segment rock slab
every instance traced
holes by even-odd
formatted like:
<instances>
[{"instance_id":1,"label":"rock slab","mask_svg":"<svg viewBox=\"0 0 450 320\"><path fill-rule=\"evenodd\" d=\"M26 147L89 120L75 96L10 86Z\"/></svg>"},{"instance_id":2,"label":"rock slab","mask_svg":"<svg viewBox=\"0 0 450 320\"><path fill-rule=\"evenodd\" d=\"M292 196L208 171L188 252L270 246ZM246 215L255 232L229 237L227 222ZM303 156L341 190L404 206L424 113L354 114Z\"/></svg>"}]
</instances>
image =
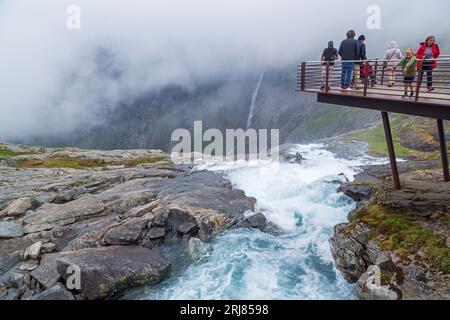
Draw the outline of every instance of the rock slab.
<instances>
[{"instance_id":1,"label":"rock slab","mask_svg":"<svg viewBox=\"0 0 450 320\"><path fill-rule=\"evenodd\" d=\"M55 301L60 300L65 301L69 301L74 300L73 296L62 284L58 283L49 289L45 291L30 298L29 300L40 300L49 301L47 300Z\"/></svg>"},{"instance_id":2,"label":"rock slab","mask_svg":"<svg viewBox=\"0 0 450 320\"><path fill-rule=\"evenodd\" d=\"M68 266L75 266L80 272L80 287L78 290L84 297L90 300L100 299L112 296L129 287L147 284L158 281L163 277L170 267L169 261L155 251L143 247L133 246L113 246L107 247L83 250L65 253L64 257L57 260L57 270L62 277L67 280L71 275L67 273Z\"/></svg>"},{"instance_id":3,"label":"rock slab","mask_svg":"<svg viewBox=\"0 0 450 320\"><path fill-rule=\"evenodd\" d=\"M1 221L3 222L0 222L0 239L6 239L15 238L23 236L24 233L22 225L15 223L5 221Z\"/></svg>"}]
</instances>

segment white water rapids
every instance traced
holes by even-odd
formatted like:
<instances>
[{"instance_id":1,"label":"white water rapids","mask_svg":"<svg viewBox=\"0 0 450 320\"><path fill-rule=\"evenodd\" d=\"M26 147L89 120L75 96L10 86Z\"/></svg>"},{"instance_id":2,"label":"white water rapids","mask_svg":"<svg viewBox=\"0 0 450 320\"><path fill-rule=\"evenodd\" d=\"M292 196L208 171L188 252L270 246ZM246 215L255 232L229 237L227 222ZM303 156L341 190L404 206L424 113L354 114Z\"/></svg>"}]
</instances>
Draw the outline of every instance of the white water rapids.
<instances>
[{"instance_id":1,"label":"white water rapids","mask_svg":"<svg viewBox=\"0 0 450 320\"><path fill-rule=\"evenodd\" d=\"M257 198L257 209L264 213L269 220L282 228L284 232L280 235L272 235L250 229L239 229L227 231L209 243L191 241L190 252L194 262L181 272L160 284L147 288L146 299L354 299L355 295L352 286L346 283L334 266L328 241L336 224L346 221L348 213L355 207L354 202L343 194L337 193L339 174L343 173L351 180L360 166L369 162L369 158L358 158L350 160L339 159L320 145L298 145L293 152L300 152L306 159L300 164L290 163L262 165L258 163L229 164L225 163L213 164L209 163L201 165L198 169L206 169L223 173L231 180L235 187L244 190L248 196Z\"/></svg>"}]
</instances>

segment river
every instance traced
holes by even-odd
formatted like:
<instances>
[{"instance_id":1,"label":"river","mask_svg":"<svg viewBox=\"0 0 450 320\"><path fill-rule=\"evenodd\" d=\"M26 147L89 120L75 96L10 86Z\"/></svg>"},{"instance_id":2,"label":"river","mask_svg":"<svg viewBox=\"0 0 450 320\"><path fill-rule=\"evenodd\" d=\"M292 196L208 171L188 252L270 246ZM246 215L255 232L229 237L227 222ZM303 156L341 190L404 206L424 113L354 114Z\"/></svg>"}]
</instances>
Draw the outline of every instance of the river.
<instances>
[{"instance_id":1,"label":"river","mask_svg":"<svg viewBox=\"0 0 450 320\"><path fill-rule=\"evenodd\" d=\"M263 164L257 162L236 164L218 163L199 164L198 169L205 169L222 173L228 177L236 188L244 190L248 196L257 198L257 210L265 214L268 220L282 228L282 234L274 235L251 229L239 229L227 231L208 243L192 240L186 253L192 260L188 267L177 272L162 283L148 288L145 293L145 299L320 299L355 299L354 288L344 280L334 266L328 241L336 224L346 221L348 213L355 207L355 203L344 194L336 192L343 174L351 180L358 171L358 167L373 161L368 157L358 157L351 159L340 159L321 145L297 145L291 152L300 152L306 160L301 163Z\"/></svg>"}]
</instances>

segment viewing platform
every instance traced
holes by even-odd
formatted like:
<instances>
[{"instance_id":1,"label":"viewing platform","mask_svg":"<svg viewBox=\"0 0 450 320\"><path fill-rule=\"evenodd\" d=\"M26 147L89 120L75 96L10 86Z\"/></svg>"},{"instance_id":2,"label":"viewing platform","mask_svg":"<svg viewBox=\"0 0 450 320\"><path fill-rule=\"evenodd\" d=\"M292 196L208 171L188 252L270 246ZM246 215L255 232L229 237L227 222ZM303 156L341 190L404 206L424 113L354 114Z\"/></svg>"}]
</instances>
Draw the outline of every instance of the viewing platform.
<instances>
[{"instance_id":1,"label":"viewing platform","mask_svg":"<svg viewBox=\"0 0 450 320\"><path fill-rule=\"evenodd\" d=\"M359 64L360 77L356 78L354 73L351 87L346 90L341 88L341 74L342 60L329 64L319 61L302 62L298 67L297 91L313 93L317 94L317 101L323 103L373 110L381 111L395 186L396 190L401 188L388 114L388 112L433 118L437 120L437 129L439 138L443 168L444 180L450 182L450 176L443 120L450 120L450 56L444 56L436 60L438 65L432 72L433 91L429 91L427 87L427 71L422 70L423 61L418 60L417 75L413 83L414 90L411 97L408 91L408 96L404 97L403 69L399 67L392 72L386 66L395 65L398 61L387 61L380 59L372 59L364 61L344 61Z\"/></svg>"}]
</instances>

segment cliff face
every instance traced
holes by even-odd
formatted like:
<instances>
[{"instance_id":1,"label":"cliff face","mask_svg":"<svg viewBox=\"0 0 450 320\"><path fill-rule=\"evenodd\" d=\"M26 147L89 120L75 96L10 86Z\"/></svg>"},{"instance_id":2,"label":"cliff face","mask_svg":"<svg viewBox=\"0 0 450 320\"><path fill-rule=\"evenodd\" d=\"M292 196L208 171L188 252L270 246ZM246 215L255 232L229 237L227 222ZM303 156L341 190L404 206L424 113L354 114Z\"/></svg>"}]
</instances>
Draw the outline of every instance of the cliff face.
<instances>
[{"instance_id":1,"label":"cliff face","mask_svg":"<svg viewBox=\"0 0 450 320\"><path fill-rule=\"evenodd\" d=\"M258 87L261 74L250 74L238 78L225 76L221 79L212 79L207 83L193 83L191 89L177 86L169 86L157 91L150 91L142 96L128 98L117 105L100 110L93 110L93 117L99 120L92 124L78 128L74 131L56 135L46 134L31 136L13 142L31 145L60 146L70 146L95 149L126 149L155 148L167 151L171 145L171 133L178 128L184 128L192 130L194 121L201 120L205 129L216 128L220 130L246 128L252 102L254 102L254 112L250 127L257 129L279 129L281 142L307 142L362 128L378 119L378 114L373 112L325 105L317 103L316 95L296 92L296 65L284 69L266 70Z\"/></svg>"},{"instance_id":2,"label":"cliff face","mask_svg":"<svg viewBox=\"0 0 450 320\"><path fill-rule=\"evenodd\" d=\"M388 167L367 167L363 173L359 174L354 182L342 185L341 190L359 202L358 207L349 216L349 223L336 226L335 233L329 241L337 267L348 281L356 284L358 295L363 299L450 299L450 189L448 183L444 183L441 170L437 169L438 163L433 161L403 162L400 166L403 190L399 191L393 190Z\"/></svg>"}]
</instances>

